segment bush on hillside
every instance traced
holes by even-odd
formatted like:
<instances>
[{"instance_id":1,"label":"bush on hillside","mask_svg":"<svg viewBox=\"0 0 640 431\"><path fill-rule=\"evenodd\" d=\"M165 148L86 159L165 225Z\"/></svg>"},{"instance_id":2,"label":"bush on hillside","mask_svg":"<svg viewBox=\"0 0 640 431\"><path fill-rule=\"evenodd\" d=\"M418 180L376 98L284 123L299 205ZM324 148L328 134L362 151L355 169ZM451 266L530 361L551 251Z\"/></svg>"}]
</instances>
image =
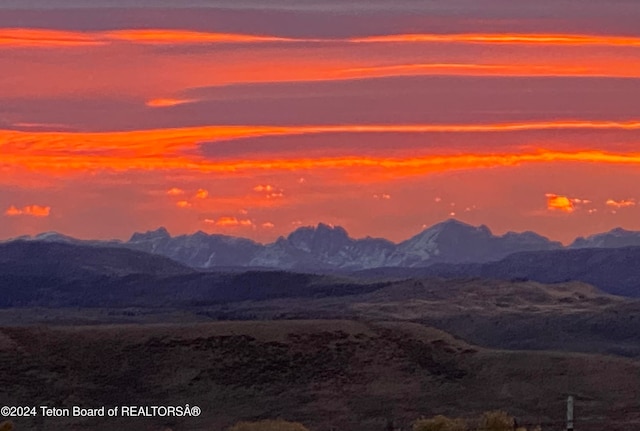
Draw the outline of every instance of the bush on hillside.
<instances>
[{"instance_id":1,"label":"bush on hillside","mask_svg":"<svg viewBox=\"0 0 640 431\"><path fill-rule=\"evenodd\" d=\"M466 431L468 428L466 422L462 419L453 419L442 415L438 415L432 418L424 418L416 420L413 424L412 431Z\"/></svg>"},{"instance_id":2,"label":"bush on hillside","mask_svg":"<svg viewBox=\"0 0 640 431\"><path fill-rule=\"evenodd\" d=\"M251 422L240 422L231 427L228 431L310 431L301 424L296 422L290 422L282 420L261 420L263 421Z\"/></svg>"},{"instance_id":3,"label":"bush on hillside","mask_svg":"<svg viewBox=\"0 0 640 431\"><path fill-rule=\"evenodd\" d=\"M495 411L484 412L480 420L480 431L513 431L514 427L514 418L503 411L496 410Z\"/></svg>"}]
</instances>

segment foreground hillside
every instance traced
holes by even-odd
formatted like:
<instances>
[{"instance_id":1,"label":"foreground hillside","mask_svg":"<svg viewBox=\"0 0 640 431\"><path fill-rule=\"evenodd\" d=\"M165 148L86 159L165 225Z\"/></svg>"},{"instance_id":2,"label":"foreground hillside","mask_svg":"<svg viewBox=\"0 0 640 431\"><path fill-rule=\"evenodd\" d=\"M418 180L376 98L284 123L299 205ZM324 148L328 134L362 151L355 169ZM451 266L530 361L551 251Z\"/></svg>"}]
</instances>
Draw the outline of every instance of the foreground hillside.
<instances>
[{"instance_id":1,"label":"foreground hillside","mask_svg":"<svg viewBox=\"0 0 640 431\"><path fill-rule=\"evenodd\" d=\"M565 396L571 391L577 398L577 413L581 430L600 430L605 422L609 430L635 429L640 423L640 401L636 395L640 382L640 364L627 360L587 355L493 351L471 346L440 331L408 323L383 323L371 324L349 321L259 321L184 325L102 326L44 328L40 327L0 328L0 404L100 407L104 405L199 405L204 412L197 418L150 418L102 419L44 418L15 420L18 430L167 430L221 430L241 419L280 418L299 421L316 431L340 430L381 431L389 417L404 426L422 415L442 414L473 417L486 410L505 407L523 424L542 423L561 427Z\"/></svg>"},{"instance_id":2,"label":"foreground hillside","mask_svg":"<svg viewBox=\"0 0 640 431\"><path fill-rule=\"evenodd\" d=\"M473 343L494 348L556 350L640 357L640 301L607 294L583 283L569 282L547 285L525 279L503 280L485 278L454 278L418 277L406 279L361 278L276 271L226 272L198 272L161 256L124 249L67 244L17 241L0 246L0 325L43 324L91 324L175 322L179 323L218 320L295 319L357 319L371 321L397 320L420 323L440 328ZM609 257L627 249L599 249ZM574 250L569 254L594 250Z\"/></svg>"}]
</instances>

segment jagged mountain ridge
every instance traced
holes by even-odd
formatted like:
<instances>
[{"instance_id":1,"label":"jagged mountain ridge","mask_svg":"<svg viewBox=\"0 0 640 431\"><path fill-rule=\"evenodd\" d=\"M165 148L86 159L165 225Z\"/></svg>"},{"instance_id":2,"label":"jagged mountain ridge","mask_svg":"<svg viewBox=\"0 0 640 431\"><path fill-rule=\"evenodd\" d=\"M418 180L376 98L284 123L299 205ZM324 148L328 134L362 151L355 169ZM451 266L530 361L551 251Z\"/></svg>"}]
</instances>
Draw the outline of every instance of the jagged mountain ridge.
<instances>
[{"instance_id":1,"label":"jagged mountain ridge","mask_svg":"<svg viewBox=\"0 0 640 431\"><path fill-rule=\"evenodd\" d=\"M245 238L216 234L207 234L200 231L190 235L171 236L165 227L143 233L134 233L128 242L108 241L82 241L54 233L48 233L25 239L123 247L165 256L194 268L239 267L270 268L305 271L322 270L357 270L382 267L422 267L437 263L461 263L497 261L515 252L553 250L563 248L559 242L554 242L533 232L516 233L510 232L502 236L494 236L486 226L475 227L456 220L452 219L434 225L408 240L396 244L386 239L368 237L360 239L351 238L344 228L321 223L314 227L301 227L272 243L264 245Z\"/></svg>"},{"instance_id":2,"label":"jagged mountain ridge","mask_svg":"<svg viewBox=\"0 0 640 431\"><path fill-rule=\"evenodd\" d=\"M640 232L626 230L622 228L616 228L607 232L593 235L586 237L579 237L568 247L572 249L589 248L616 248L634 246L640 246Z\"/></svg>"},{"instance_id":3,"label":"jagged mountain ridge","mask_svg":"<svg viewBox=\"0 0 640 431\"><path fill-rule=\"evenodd\" d=\"M171 236L165 227L143 233L134 233L127 242L115 241L80 240L54 232L47 232L31 237L25 236L15 239L34 241L121 247L162 255L194 268L243 267L297 270L364 270L373 268L406 267L425 267L437 263L481 263L497 261L515 253L531 251L590 248L613 248L633 246L640 246L640 233L619 228L604 233L578 238L568 247L530 231L519 233L509 232L501 236L494 235L486 225L474 226L451 219L428 228L411 238L396 244L386 239L368 237L360 239L351 238L344 228L321 223L314 227L301 227L269 244L263 244L244 238L218 234L208 234L200 231L190 235Z\"/></svg>"}]
</instances>

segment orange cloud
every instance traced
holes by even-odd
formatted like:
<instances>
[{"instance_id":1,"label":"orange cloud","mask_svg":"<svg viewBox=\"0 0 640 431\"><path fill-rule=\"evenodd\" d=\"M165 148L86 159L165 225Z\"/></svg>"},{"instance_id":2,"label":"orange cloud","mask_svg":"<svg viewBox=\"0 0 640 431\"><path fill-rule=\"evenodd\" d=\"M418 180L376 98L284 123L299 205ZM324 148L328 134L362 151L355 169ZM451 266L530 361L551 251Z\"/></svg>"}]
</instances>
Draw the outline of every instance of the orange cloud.
<instances>
[{"instance_id":1,"label":"orange cloud","mask_svg":"<svg viewBox=\"0 0 640 431\"><path fill-rule=\"evenodd\" d=\"M17 28L6 28L0 30L0 47L37 47L41 48L62 47L80 47L105 45L116 42L122 42L142 44L191 44L214 43L248 43L297 41L292 39L269 36L259 36L244 34L214 33L164 29L124 30L119 30L100 32L78 32L43 29Z\"/></svg>"},{"instance_id":2,"label":"orange cloud","mask_svg":"<svg viewBox=\"0 0 640 431\"><path fill-rule=\"evenodd\" d=\"M154 99L145 102L146 106L151 107L158 108L178 106L179 105L197 102L197 99L184 99L162 98Z\"/></svg>"},{"instance_id":3,"label":"orange cloud","mask_svg":"<svg viewBox=\"0 0 640 431\"><path fill-rule=\"evenodd\" d=\"M226 217L221 217L214 223L218 226L225 227L232 227L245 226L243 227L253 226L253 222L248 219L239 219L235 217L225 216Z\"/></svg>"},{"instance_id":4,"label":"orange cloud","mask_svg":"<svg viewBox=\"0 0 640 431\"><path fill-rule=\"evenodd\" d=\"M183 195L185 193L182 189L175 187L172 188L167 191L167 193L168 195L173 196Z\"/></svg>"},{"instance_id":5,"label":"orange cloud","mask_svg":"<svg viewBox=\"0 0 640 431\"><path fill-rule=\"evenodd\" d=\"M5 47L58 47L89 46L103 45L107 42L96 39L95 34L78 32L41 29L15 28L0 29L0 48Z\"/></svg>"},{"instance_id":6,"label":"orange cloud","mask_svg":"<svg viewBox=\"0 0 640 431\"><path fill-rule=\"evenodd\" d=\"M375 199L380 199L387 200L391 199L391 195L386 193L381 193L383 194L374 194L373 197Z\"/></svg>"},{"instance_id":7,"label":"orange cloud","mask_svg":"<svg viewBox=\"0 0 640 431\"><path fill-rule=\"evenodd\" d=\"M208 197L209 193L207 190L203 189L199 189L196 194L195 197L198 199L205 199Z\"/></svg>"},{"instance_id":8,"label":"orange cloud","mask_svg":"<svg viewBox=\"0 0 640 431\"><path fill-rule=\"evenodd\" d=\"M563 211L561 212L571 213L575 211L575 207L574 203L572 199L562 195L550 194L546 194L547 202L547 209L552 210Z\"/></svg>"},{"instance_id":9,"label":"orange cloud","mask_svg":"<svg viewBox=\"0 0 640 431\"><path fill-rule=\"evenodd\" d=\"M483 34L472 33L462 34L426 34L400 34L364 37L350 39L351 42L360 43L461 43L488 44L560 45L583 46L610 46L633 47L640 46L640 38L636 37L593 35L567 34L541 34L493 33Z\"/></svg>"},{"instance_id":10,"label":"orange cloud","mask_svg":"<svg viewBox=\"0 0 640 431\"><path fill-rule=\"evenodd\" d=\"M621 208L636 206L636 204L637 204L635 199L628 199L618 200L618 201L611 199L606 200L606 205L612 207L620 209Z\"/></svg>"},{"instance_id":11,"label":"orange cloud","mask_svg":"<svg viewBox=\"0 0 640 431\"><path fill-rule=\"evenodd\" d=\"M270 192L274 190L274 187L270 185L258 185L253 188L254 191L259 192L264 192L262 191Z\"/></svg>"},{"instance_id":12,"label":"orange cloud","mask_svg":"<svg viewBox=\"0 0 640 431\"><path fill-rule=\"evenodd\" d=\"M270 222L264 222L266 223L262 223L261 226L266 229L271 229L275 227L275 224Z\"/></svg>"},{"instance_id":13,"label":"orange cloud","mask_svg":"<svg viewBox=\"0 0 640 431\"><path fill-rule=\"evenodd\" d=\"M33 205L26 206L20 209L12 205L5 212L5 216L20 216L22 215L36 217L47 217L50 215L51 207L47 206Z\"/></svg>"},{"instance_id":14,"label":"orange cloud","mask_svg":"<svg viewBox=\"0 0 640 431\"><path fill-rule=\"evenodd\" d=\"M266 198L271 199L276 198L280 198L284 197L284 191L280 189L276 189L274 186L270 185L258 185L253 188L254 191L259 192L267 192L266 197Z\"/></svg>"},{"instance_id":15,"label":"orange cloud","mask_svg":"<svg viewBox=\"0 0 640 431\"><path fill-rule=\"evenodd\" d=\"M188 208L192 206L192 205L190 202L183 200L176 202L176 206L177 206L180 208Z\"/></svg>"},{"instance_id":16,"label":"orange cloud","mask_svg":"<svg viewBox=\"0 0 640 431\"><path fill-rule=\"evenodd\" d=\"M5 212L5 215L8 216L18 216L23 214L23 211L14 206L10 206Z\"/></svg>"},{"instance_id":17,"label":"orange cloud","mask_svg":"<svg viewBox=\"0 0 640 431\"><path fill-rule=\"evenodd\" d=\"M546 64L485 64L463 63L412 63L410 64L402 64L375 66L369 66L346 68L337 70L338 74L345 78L365 78L421 75L449 75L472 76L604 76L637 77L638 73L629 68L619 69L609 68L608 72L598 65Z\"/></svg>"},{"instance_id":18,"label":"orange cloud","mask_svg":"<svg viewBox=\"0 0 640 431\"><path fill-rule=\"evenodd\" d=\"M635 47L640 46L640 38L631 36L615 36L591 34L499 33L465 33L443 34L422 33L416 34L394 34L341 39L303 38L289 38L266 35L258 35L231 33L203 32L186 30L164 29L130 29L96 32L82 32L21 28L5 28L0 31L0 46L19 47L61 47L103 45L116 42L143 44L175 44L246 43L277 42L341 43L453 43L554 46L590 46Z\"/></svg>"},{"instance_id":19,"label":"orange cloud","mask_svg":"<svg viewBox=\"0 0 640 431\"><path fill-rule=\"evenodd\" d=\"M114 41L123 41L132 43L155 44L191 44L214 43L248 43L271 42L287 42L298 41L299 39L284 38L272 36L260 36L245 34L202 32L183 30L157 29L146 29L144 30L118 30L100 33L96 33L96 37Z\"/></svg>"},{"instance_id":20,"label":"orange cloud","mask_svg":"<svg viewBox=\"0 0 640 431\"><path fill-rule=\"evenodd\" d=\"M212 160L202 156L197 151L199 143L258 136L329 133L334 132L356 133L375 132L441 132L445 133L472 132L508 132L528 130L589 130L593 129L612 130L640 130L640 122L588 121L553 121L544 122L477 124L367 125L307 126L278 127L274 126L215 126L123 132L103 132L95 133L18 131L0 130L0 149L4 168L55 173L66 173L104 170L113 171L149 170L169 171L173 170L228 173L258 170L271 171L319 170L323 169L374 170L389 176L407 176L461 169L471 169L495 166L510 166L525 163L580 162L636 165L640 163L640 152L622 152L586 150L560 151L547 149L516 148L506 151L489 153L480 152L409 155L405 157L352 156L299 157L263 159ZM263 192L282 193L270 185L258 185L253 190ZM380 179L373 176L368 181L374 182Z\"/></svg>"}]
</instances>

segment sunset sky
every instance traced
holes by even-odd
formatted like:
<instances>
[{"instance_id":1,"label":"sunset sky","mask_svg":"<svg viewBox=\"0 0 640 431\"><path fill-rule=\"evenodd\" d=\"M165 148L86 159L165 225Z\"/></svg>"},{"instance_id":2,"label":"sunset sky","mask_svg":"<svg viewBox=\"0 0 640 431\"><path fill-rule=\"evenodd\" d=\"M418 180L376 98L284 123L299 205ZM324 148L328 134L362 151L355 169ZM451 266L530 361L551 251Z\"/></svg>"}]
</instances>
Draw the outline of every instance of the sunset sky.
<instances>
[{"instance_id":1,"label":"sunset sky","mask_svg":"<svg viewBox=\"0 0 640 431\"><path fill-rule=\"evenodd\" d=\"M577 237L620 227L640 231L640 3L636 0L541 0L533 2L498 0L0 0L0 239L53 230L81 238L128 238L132 233L164 226L174 235L199 231L237 235L268 242L301 226L322 222L344 226L353 237L374 236L401 241L435 223L452 217L474 225L485 224L495 233L530 230L567 243Z\"/></svg>"}]
</instances>

